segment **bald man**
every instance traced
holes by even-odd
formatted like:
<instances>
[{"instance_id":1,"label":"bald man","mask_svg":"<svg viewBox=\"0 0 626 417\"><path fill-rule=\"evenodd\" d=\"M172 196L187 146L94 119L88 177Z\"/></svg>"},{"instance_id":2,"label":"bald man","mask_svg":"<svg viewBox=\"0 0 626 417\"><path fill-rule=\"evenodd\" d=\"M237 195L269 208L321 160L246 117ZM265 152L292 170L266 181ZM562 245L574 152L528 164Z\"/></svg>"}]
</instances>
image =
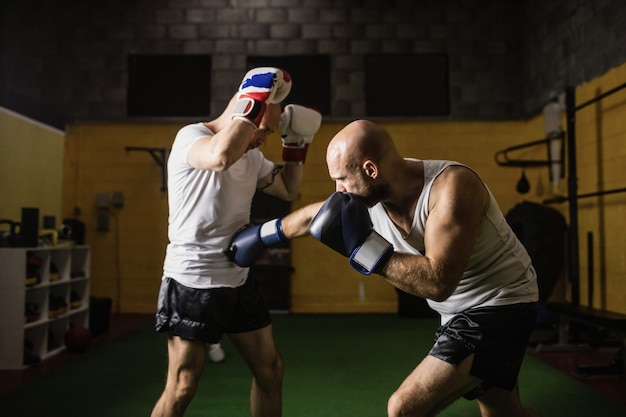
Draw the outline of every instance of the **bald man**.
<instances>
[{"instance_id":1,"label":"bald man","mask_svg":"<svg viewBox=\"0 0 626 417\"><path fill-rule=\"evenodd\" d=\"M293 212L279 221L286 239L311 234L327 245L350 258L350 262L360 273L377 273L402 291L427 299L429 306L441 315L441 323L430 352L403 382L388 401L388 416L432 416L459 398L476 399L482 415L516 417L538 415L522 407L518 391L517 379L529 338L535 323L538 292L535 273L529 256L508 225L493 196L476 172L459 162L405 158L400 155L387 131L371 121L357 120L344 127L329 143L326 158L330 176L336 183L336 192L325 202L316 203ZM358 262L359 252L369 244L373 235L380 236L372 246L362 251L372 262ZM369 218L357 230L353 227L364 216ZM353 249L347 241L359 240Z\"/></svg>"}]
</instances>

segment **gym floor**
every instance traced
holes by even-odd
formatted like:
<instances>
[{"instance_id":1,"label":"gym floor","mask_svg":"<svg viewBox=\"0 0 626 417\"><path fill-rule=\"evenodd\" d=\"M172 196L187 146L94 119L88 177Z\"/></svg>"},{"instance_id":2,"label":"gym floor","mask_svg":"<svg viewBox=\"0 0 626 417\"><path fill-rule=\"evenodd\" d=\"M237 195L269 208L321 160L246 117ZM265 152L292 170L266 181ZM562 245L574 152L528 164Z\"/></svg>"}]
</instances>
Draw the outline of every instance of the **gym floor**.
<instances>
[{"instance_id":1,"label":"gym floor","mask_svg":"<svg viewBox=\"0 0 626 417\"><path fill-rule=\"evenodd\" d=\"M538 326L531 338L531 343L527 350L527 354L558 370L622 405L626 405L626 379L614 372L616 368L618 372L624 369L622 363L618 361L623 357L619 345L623 342L618 336L598 330L594 331L590 328L579 328L581 340L596 340L597 347L587 343L575 344L560 346L556 343L558 339L558 330L554 328L547 328ZM607 372L599 371L594 374L593 369L600 369L607 367L612 369ZM586 369L590 370L585 374L581 373ZM591 333L584 334L585 329Z\"/></svg>"},{"instance_id":2,"label":"gym floor","mask_svg":"<svg viewBox=\"0 0 626 417\"><path fill-rule=\"evenodd\" d=\"M584 347L565 349L553 349L547 344L539 344L534 346L529 346L527 353L586 385L603 395L621 404L626 405L626 380L618 375L581 375L577 372L579 366L590 365L607 365L614 360L618 351L618 347ZM0 397L39 377L60 368L65 364L76 358L76 354L63 352L40 363L21 370L0 370ZM89 349L92 350L152 321L154 315L132 314L112 314L109 325L109 331L93 339ZM539 339L545 339L550 330L538 329L536 333Z\"/></svg>"}]
</instances>

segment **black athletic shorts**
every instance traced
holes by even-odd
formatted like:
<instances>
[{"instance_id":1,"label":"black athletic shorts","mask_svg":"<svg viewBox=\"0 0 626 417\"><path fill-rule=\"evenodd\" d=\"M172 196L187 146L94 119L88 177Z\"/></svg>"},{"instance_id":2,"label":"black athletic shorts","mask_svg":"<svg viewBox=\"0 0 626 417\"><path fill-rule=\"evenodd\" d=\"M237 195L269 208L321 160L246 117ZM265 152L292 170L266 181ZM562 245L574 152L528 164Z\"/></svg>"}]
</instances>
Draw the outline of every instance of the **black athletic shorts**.
<instances>
[{"instance_id":1,"label":"black athletic shorts","mask_svg":"<svg viewBox=\"0 0 626 417\"><path fill-rule=\"evenodd\" d=\"M472 353L475 355L470 374L483 380L483 382L477 391L466 395L467 399L472 399L483 393L491 386L512 390L516 383L528 342L536 321L536 302L504 306L476 308L453 316L448 322L437 330L434 345L428 354L456 366Z\"/></svg>"},{"instance_id":2,"label":"black athletic shorts","mask_svg":"<svg viewBox=\"0 0 626 417\"><path fill-rule=\"evenodd\" d=\"M185 339L190 339L210 343L217 343L225 333L238 333L256 330L268 326L271 322L271 317L265 304L260 287L255 279L249 276L242 286L234 288L225 287L209 289L197 289L187 287L170 278L164 278L161 284L158 300L155 329L159 332L167 332Z\"/></svg>"}]
</instances>

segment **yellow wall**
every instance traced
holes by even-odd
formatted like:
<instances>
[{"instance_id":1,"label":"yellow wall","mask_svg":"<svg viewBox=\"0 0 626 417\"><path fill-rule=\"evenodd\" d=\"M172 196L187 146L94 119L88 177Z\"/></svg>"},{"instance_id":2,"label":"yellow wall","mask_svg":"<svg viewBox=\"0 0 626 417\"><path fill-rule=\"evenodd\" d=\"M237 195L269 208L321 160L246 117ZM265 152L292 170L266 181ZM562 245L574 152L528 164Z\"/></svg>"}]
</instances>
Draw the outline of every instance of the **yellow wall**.
<instances>
[{"instance_id":1,"label":"yellow wall","mask_svg":"<svg viewBox=\"0 0 626 417\"><path fill-rule=\"evenodd\" d=\"M114 299L114 311L133 312L154 312L166 242L167 208L166 194L161 191L161 169L148 152L126 151L126 147L169 148L176 131L183 124L169 123L139 123L135 124L89 123L76 123L68 126L67 135L65 174L66 181L63 202L65 216L71 217L74 207L80 207L81 215L77 218L86 224L86 243L92 247L91 270L92 276L91 289L92 295ZM124 207L99 210L96 205L98 193L108 193L123 192L125 199ZM109 231L97 231L97 214L109 214Z\"/></svg>"},{"instance_id":2,"label":"yellow wall","mask_svg":"<svg viewBox=\"0 0 626 417\"><path fill-rule=\"evenodd\" d=\"M168 148L181 123L83 123L70 124L67 133L64 209L65 216L71 216L74 207L80 207L82 214L79 219L86 223L86 240L93 247L92 264L92 291L93 295L113 298L116 310L127 312L154 312L166 240L167 208L166 195L160 191L161 169L149 154L144 152L126 152L126 146ZM514 191L520 175L520 169L503 169L494 164L494 154L498 149L532 139L526 133L527 122L439 122L388 122L383 124L392 133L402 154L423 158L454 159L472 166L482 175L500 201L503 211L507 211L523 198L538 198L532 194L521 196ZM364 277L352 270L343 258L309 237L292 242L292 256L295 272L292 277L292 312L392 312L396 310L396 294L392 287L379 277ZM334 183L329 179L325 163L325 149L332 136L343 126L344 122L326 122L316 136L308 154L301 197L292 204L294 208L326 198L334 189ZM121 191L125 196L124 208L110 210L110 231L96 231L96 222L99 211L96 207L97 193ZM272 142L262 149L268 158L280 161L281 148L279 138L275 135ZM539 170L527 174L533 183L541 177ZM365 299L359 297L359 282L364 284Z\"/></svg>"},{"instance_id":3,"label":"yellow wall","mask_svg":"<svg viewBox=\"0 0 626 417\"><path fill-rule=\"evenodd\" d=\"M166 240L167 207L165 194L161 192L161 169L148 153L125 151L126 146L169 147L176 131L184 123L93 123L83 122L70 125L67 133L64 214L70 216L75 205L82 209L81 220L87 224L87 241L92 247L92 291L94 295L113 298L116 311L154 313ZM530 120L514 122L394 121L381 122L392 134L402 154L423 159L453 159L470 165L483 177L498 200L504 214L523 200L540 202L553 196L547 168L529 168L525 170L532 189L525 195L518 194L515 187L521 175L521 168L503 168L494 163L494 154L501 149L544 138L543 115L538 115ZM345 259L310 237L292 241L292 258L295 271L292 277L292 312L396 312L397 297L394 289L378 276L365 277L353 271ZM596 237L596 290L595 305L626 314L626 279L624 246L625 202L626 194L580 201L581 271L586 271L586 230L592 230ZM579 114L577 127L579 164L580 192L589 192L597 188L626 187L622 176L626 149L625 92ZM293 203L293 208L324 199L335 189L328 176L325 163L325 146L345 122L325 121L311 146L307 160L301 197ZM124 208L111 210L111 231L101 233L96 230L96 193L122 191L127 199ZM578 89L579 103L600 90L605 91L626 80L626 64L595 81ZM514 158L545 159L545 146L515 152ZM280 161L280 144L276 134L263 151L269 159ZM553 205L567 216L567 203ZM586 303L586 283L582 282L581 300ZM560 181L561 192L565 193L566 181ZM359 285L363 285L365 298L361 297Z\"/></svg>"},{"instance_id":4,"label":"yellow wall","mask_svg":"<svg viewBox=\"0 0 626 417\"><path fill-rule=\"evenodd\" d=\"M587 277L588 256L587 233L593 233L594 273L592 306L626 314L626 220L626 192L601 197L583 198L578 201L579 213L580 269L581 304L587 305L588 292ZM624 175L626 163L626 88L611 95L576 112L576 121L578 185L578 194L592 193L599 190L609 190L626 188L626 179ZM577 106L587 102L597 96L626 82L626 65L622 65L604 76L578 88L576 92Z\"/></svg>"},{"instance_id":5,"label":"yellow wall","mask_svg":"<svg viewBox=\"0 0 626 417\"><path fill-rule=\"evenodd\" d=\"M55 129L21 116L0 106L0 219L6 219L16 222L21 222L21 207L32 207L39 208L40 218L40 227L44 215L51 215L56 217L59 227L62 207L61 193L63 182L63 170L64 132ZM1 231L7 231L9 226L3 225Z\"/></svg>"}]
</instances>

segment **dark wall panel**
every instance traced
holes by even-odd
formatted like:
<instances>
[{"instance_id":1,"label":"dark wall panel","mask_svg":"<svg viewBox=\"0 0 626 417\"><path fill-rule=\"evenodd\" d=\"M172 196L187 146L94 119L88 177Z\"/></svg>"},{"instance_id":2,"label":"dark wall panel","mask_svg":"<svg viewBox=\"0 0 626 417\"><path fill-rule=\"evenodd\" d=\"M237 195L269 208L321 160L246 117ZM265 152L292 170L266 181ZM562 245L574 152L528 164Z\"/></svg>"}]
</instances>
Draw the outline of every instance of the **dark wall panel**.
<instances>
[{"instance_id":1,"label":"dark wall panel","mask_svg":"<svg viewBox=\"0 0 626 417\"><path fill-rule=\"evenodd\" d=\"M443 54L413 54L409 55L370 55L366 56L365 77L366 113L370 116L401 117L428 116L437 116L448 115L449 111L448 64L447 56Z\"/></svg>"},{"instance_id":2,"label":"dark wall panel","mask_svg":"<svg viewBox=\"0 0 626 417\"><path fill-rule=\"evenodd\" d=\"M128 116L143 117L182 117L207 116L210 112L211 82L211 55L130 55L128 59L128 73L127 110Z\"/></svg>"},{"instance_id":3,"label":"dark wall panel","mask_svg":"<svg viewBox=\"0 0 626 417\"><path fill-rule=\"evenodd\" d=\"M293 56L248 56L247 61L248 70L255 67L268 66L282 68L289 72L293 80L292 89L288 97L285 101L285 104L298 104L314 108L318 110L324 115L329 115L331 112L331 84L330 80L331 76L330 57L326 55L297 55Z\"/></svg>"}]
</instances>

